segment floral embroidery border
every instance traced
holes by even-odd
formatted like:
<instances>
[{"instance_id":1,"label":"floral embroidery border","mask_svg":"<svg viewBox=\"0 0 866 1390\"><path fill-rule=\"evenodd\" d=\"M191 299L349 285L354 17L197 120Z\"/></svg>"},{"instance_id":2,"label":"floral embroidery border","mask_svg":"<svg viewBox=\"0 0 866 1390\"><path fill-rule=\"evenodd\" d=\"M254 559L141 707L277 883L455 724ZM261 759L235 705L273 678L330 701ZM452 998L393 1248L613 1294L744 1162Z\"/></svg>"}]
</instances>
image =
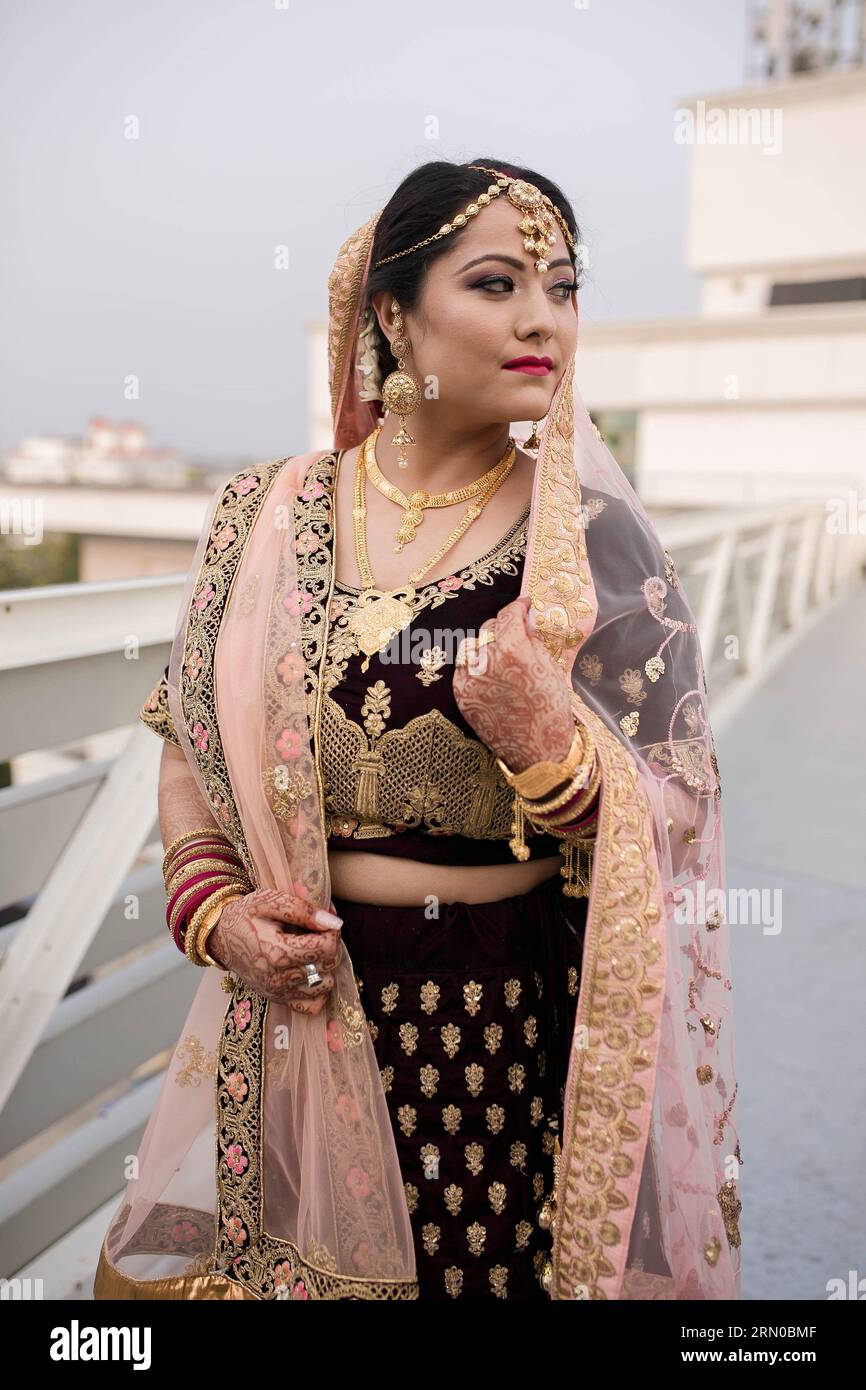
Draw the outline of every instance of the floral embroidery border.
<instances>
[{"instance_id":1,"label":"floral embroidery border","mask_svg":"<svg viewBox=\"0 0 866 1390\"><path fill-rule=\"evenodd\" d=\"M585 527L580 490L571 444L574 435L572 386L573 359L566 378L560 383L558 407L548 426L545 443L536 466L541 472L537 481L539 512L531 556L527 587L537 619L539 635L553 656L562 664L567 664L563 654L577 647L587 635L586 621L592 618L594 607L583 595L592 585L587 559Z\"/></svg>"},{"instance_id":2,"label":"floral embroidery border","mask_svg":"<svg viewBox=\"0 0 866 1390\"><path fill-rule=\"evenodd\" d=\"M268 463L264 468L237 473L226 484L211 523L211 530L193 590L185 633L180 695L186 730L215 817L230 837L255 885L255 872L231 788L216 716L214 663L217 640L232 584L238 571L247 540L267 492L289 458Z\"/></svg>"},{"instance_id":3,"label":"floral embroidery border","mask_svg":"<svg viewBox=\"0 0 866 1390\"><path fill-rule=\"evenodd\" d=\"M581 715L594 739L603 770L594 877L598 888L590 896L574 1038L589 1037L588 1047L573 1045L565 1101L554 1240L552 1298L575 1299L585 1287L591 1299L621 1298L634 1207L619 1184L640 1174L648 1140L653 1092L638 1079L642 1073L655 1076L666 970L664 948L665 921L649 816L635 767L626 749L598 716L585 707Z\"/></svg>"},{"instance_id":4,"label":"floral embroidery border","mask_svg":"<svg viewBox=\"0 0 866 1390\"><path fill-rule=\"evenodd\" d=\"M258 1298L382 1300L414 1300L419 1296L416 1280L367 1279L339 1274L332 1267L329 1251L315 1248L303 1254L294 1243L274 1237L264 1229L264 1195L262 1165L265 1069L263 1049L270 1001L240 982L232 995L219 1041L215 1085L216 1106L218 1219L213 1253L214 1267L234 1279ZM322 480L334 466L333 452L313 460L293 501L298 590L311 596L311 607L301 615L306 703L311 723L318 682L318 667L326 635L325 608L330 588L330 541L331 493Z\"/></svg>"}]
</instances>

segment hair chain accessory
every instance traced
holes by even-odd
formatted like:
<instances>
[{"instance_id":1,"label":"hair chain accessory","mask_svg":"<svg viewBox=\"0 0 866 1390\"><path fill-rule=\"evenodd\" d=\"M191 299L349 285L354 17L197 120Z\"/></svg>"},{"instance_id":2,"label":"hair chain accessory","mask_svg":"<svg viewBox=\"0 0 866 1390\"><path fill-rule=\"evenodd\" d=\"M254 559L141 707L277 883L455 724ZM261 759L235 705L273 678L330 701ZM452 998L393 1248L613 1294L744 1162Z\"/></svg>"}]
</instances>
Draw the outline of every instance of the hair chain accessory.
<instances>
[{"instance_id":1,"label":"hair chain accessory","mask_svg":"<svg viewBox=\"0 0 866 1390\"><path fill-rule=\"evenodd\" d=\"M525 250L536 253L535 267L539 273L547 272L549 249L556 244L555 223L561 227L565 241L573 254L575 250L574 238L564 216L548 196L532 183L484 166L470 165L466 167L493 175L496 180L451 221L443 224L439 231L403 250L378 260L374 268L399 258L436 241L461 228L504 191L508 199L516 209L524 214L518 226Z\"/></svg>"}]
</instances>

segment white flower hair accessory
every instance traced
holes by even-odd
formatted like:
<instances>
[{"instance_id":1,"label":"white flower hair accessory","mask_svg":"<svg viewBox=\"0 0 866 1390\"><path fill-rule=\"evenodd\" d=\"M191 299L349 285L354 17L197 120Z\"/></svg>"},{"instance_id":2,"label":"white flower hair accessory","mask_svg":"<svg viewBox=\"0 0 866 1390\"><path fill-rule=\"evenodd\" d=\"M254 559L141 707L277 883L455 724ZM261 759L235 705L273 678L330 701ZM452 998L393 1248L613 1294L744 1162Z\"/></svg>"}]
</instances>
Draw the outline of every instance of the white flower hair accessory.
<instances>
[{"instance_id":1,"label":"white flower hair accessory","mask_svg":"<svg viewBox=\"0 0 866 1390\"><path fill-rule=\"evenodd\" d=\"M382 382L381 369L377 352L372 339L375 322L375 313L369 305L364 314L364 325L359 334L359 352L357 360L357 367L361 377L359 392L360 399L365 401L382 399Z\"/></svg>"}]
</instances>

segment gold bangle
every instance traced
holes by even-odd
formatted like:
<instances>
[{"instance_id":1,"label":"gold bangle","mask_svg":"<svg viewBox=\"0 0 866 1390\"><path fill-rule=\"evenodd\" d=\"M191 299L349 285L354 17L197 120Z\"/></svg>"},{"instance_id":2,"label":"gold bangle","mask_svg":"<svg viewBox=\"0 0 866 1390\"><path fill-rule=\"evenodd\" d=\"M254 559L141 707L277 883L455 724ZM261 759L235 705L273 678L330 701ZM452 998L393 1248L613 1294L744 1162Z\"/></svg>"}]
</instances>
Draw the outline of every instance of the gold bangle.
<instances>
[{"instance_id":1,"label":"gold bangle","mask_svg":"<svg viewBox=\"0 0 866 1390\"><path fill-rule=\"evenodd\" d=\"M238 892L238 884L230 883L217 888L195 911L190 921L188 935L190 934L194 937L211 911L226 898L231 895L246 896Z\"/></svg>"},{"instance_id":2,"label":"gold bangle","mask_svg":"<svg viewBox=\"0 0 866 1390\"><path fill-rule=\"evenodd\" d=\"M598 791L601 780L601 764L597 762L589 782L583 792L579 797L575 805L570 805L565 813L560 812L559 820L567 824L579 817L583 810L590 805ZM556 818L548 824L556 825Z\"/></svg>"},{"instance_id":3,"label":"gold bangle","mask_svg":"<svg viewBox=\"0 0 866 1390\"><path fill-rule=\"evenodd\" d=\"M594 819L589 828L579 831L566 831L560 830L552 832L554 837L565 843L582 848L588 853L592 853L595 847L597 839L597 823Z\"/></svg>"},{"instance_id":4,"label":"gold bangle","mask_svg":"<svg viewBox=\"0 0 866 1390\"><path fill-rule=\"evenodd\" d=\"M185 953L190 962L196 965L204 966L205 962L198 958L196 951L196 940L199 930L205 919L216 907L221 905L230 897L245 896L238 892L236 882L219 887L206 901L197 908L187 928L184 944Z\"/></svg>"},{"instance_id":5,"label":"gold bangle","mask_svg":"<svg viewBox=\"0 0 866 1390\"><path fill-rule=\"evenodd\" d=\"M206 858L200 858L174 871L165 881L166 895L170 898L175 891L199 873L214 870L224 873L236 873L240 876L246 877L246 871L240 860L236 858L229 860Z\"/></svg>"},{"instance_id":6,"label":"gold bangle","mask_svg":"<svg viewBox=\"0 0 866 1390\"><path fill-rule=\"evenodd\" d=\"M590 794L597 788L600 778L600 765L596 759L595 764L591 764L589 770L590 775L581 786L576 786L577 776L573 779L571 784L564 793L545 802L532 802L526 804L527 814L554 812L567 805L580 792L575 807L569 806L567 814L569 820L579 813L581 806L589 804Z\"/></svg>"},{"instance_id":7,"label":"gold bangle","mask_svg":"<svg viewBox=\"0 0 866 1390\"><path fill-rule=\"evenodd\" d=\"M573 798L579 791L584 790L589 786L593 778L595 769L593 763L589 762L581 765L563 791L544 801L522 797L526 807L527 813L553 811L564 805Z\"/></svg>"},{"instance_id":8,"label":"gold bangle","mask_svg":"<svg viewBox=\"0 0 866 1390\"><path fill-rule=\"evenodd\" d=\"M205 827L193 831L185 832L170 843L165 852L162 863L163 876L165 876L166 870L170 857L183 845L195 838L203 836L215 836L224 840L229 846L233 847L226 834L216 827Z\"/></svg>"},{"instance_id":9,"label":"gold bangle","mask_svg":"<svg viewBox=\"0 0 866 1390\"><path fill-rule=\"evenodd\" d=\"M169 930L173 936L178 923L183 914L190 900L196 896L198 892L209 885L203 884L194 884L184 890L181 896L175 904L171 914L169 925ZM211 876L210 885L214 890L230 885L235 886L242 881L233 875L222 874Z\"/></svg>"},{"instance_id":10,"label":"gold bangle","mask_svg":"<svg viewBox=\"0 0 866 1390\"><path fill-rule=\"evenodd\" d=\"M576 723L569 752L563 762L544 760L537 762L521 772L515 774L500 758L496 760L508 783L522 798L533 800L546 796L562 786L564 782L572 779L581 763L585 761L585 741L582 725Z\"/></svg>"},{"instance_id":11,"label":"gold bangle","mask_svg":"<svg viewBox=\"0 0 866 1390\"><path fill-rule=\"evenodd\" d=\"M226 856L241 863L240 855L235 847L226 842L219 841L205 845L203 842L192 842L176 852L169 864L164 875L166 879L171 878L183 868L203 857Z\"/></svg>"},{"instance_id":12,"label":"gold bangle","mask_svg":"<svg viewBox=\"0 0 866 1390\"><path fill-rule=\"evenodd\" d=\"M567 824L579 817L584 809L591 804L598 790L601 779L601 767L598 762L584 794L578 799L576 806L570 806L565 816L564 823ZM539 808L526 808L526 814L534 823L542 826L552 834L556 833L558 826L556 819L548 820L534 820L533 811ZM559 824L563 824L564 819L560 818Z\"/></svg>"},{"instance_id":13,"label":"gold bangle","mask_svg":"<svg viewBox=\"0 0 866 1390\"><path fill-rule=\"evenodd\" d=\"M240 898L246 895L239 892L232 896L228 896L208 912L199 928L195 941L195 952L197 956L205 965L212 966L225 970L223 966L210 955L207 949L207 940L218 924L225 906L236 897Z\"/></svg>"}]
</instances>

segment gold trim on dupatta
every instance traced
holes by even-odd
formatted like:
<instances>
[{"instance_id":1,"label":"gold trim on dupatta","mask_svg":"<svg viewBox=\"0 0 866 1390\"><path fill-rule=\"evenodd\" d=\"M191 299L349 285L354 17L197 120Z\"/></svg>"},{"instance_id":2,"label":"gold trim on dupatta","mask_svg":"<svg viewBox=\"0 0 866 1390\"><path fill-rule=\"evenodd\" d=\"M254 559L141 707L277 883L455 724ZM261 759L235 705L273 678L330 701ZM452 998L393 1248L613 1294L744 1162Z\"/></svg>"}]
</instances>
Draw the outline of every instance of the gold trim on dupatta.
<instances>
[{"instance_id":1,"label":"gold trim on dupatta","mask_svg":"<svg viewBox=\"0 0 866 1390\"><path fill-rule=\"evenodd\" d=\"M666 966L664 945L665 921L651 817L633 760L605 723L576 698L579 716L593 739L602 767L599 819L586 924L581 975L563 1112L563 1135L556 1199L557 1220L554 1228L552 1298L622 1298L628 1244L650 1130L654 1081L660 1040Z\"/></svg>"},{"instance_id":2,"label":"gold trim on dupatta","mask_svg":"<svg viewBox=\"0 0 866 1390\"><path fill-rule=\"evenodd\" d=\"M633 759L618 738L573 690L574 713L593 739L602 770L599 814L586 923L580 985L563 1107L563 1130L557 1183L550 1294L552 1299L619 1299L637 1286L625 1263L650 1129L654 1080L660 1039L666 965L664 947L665 915L650 812ZM576 652L593 627L597 607L586 552L585 522L574 456L573 354L559 386L542 438L527 545L527 567L522 593L528 593L543 642L570 677Z\"/></svg>"},{"instance_id":3,"label":"gold trim on dupatta","mask_svg":"<svg viewBox=\"0 0 866 1390\"><path fill-rule=\"evenodd\" d=\"M533 490L536 502L535 515L530 514L526 558L526 573L521 593L528 593L538 626L538 635L556 660L570 671L575 651L589 634L595 615L595 604L585 596L593 591L587 556L586 535L579 480L574 461L573 373L574 353L557 388L557 396L546 424L536 465L537 476Z\"/></svg>"},{"instance_id":4,"label":"gold trim on dupatta","mask_svg":"<svg viewBox=\"0 0 866 1390\"><path fill-rule=\"evenodd\" d=\"M255 1298L398 1300L418 1298L418 1281L357 1278L336 1273L331 1253L321 1246L302 1253L293 1243L268 1234L264 1227L263 1132L265 1071L264 1042L269 1001L240 981L228 1002L218 1046L215 1079L216 1174L218 1209L210 1275L231 1269L233 1281ZM255 884L254 869L230 783L216 715L214 661L219 630L246 545L269 489L289 457L234 476L226 484L212 521L211 532L195 582L185 632L180 696L184 722L211 807L241 855ZM220 1289L219 1283L201 1286L186 1275L177 1280L147 1281L148 1287ZM229 1163L233 1153L244 1152L250 1163L240 1178ZM241 1075L247 1090L233 1083ZM219 1291L198 1296L223 1297ZM168 1292L165 1297L187 1296ZM126 1277L109 1268L118 1279Z\"/></svg>"},{"instance_id":5,"label":"gold trim on dupatta","mask_svg":"<svg viewBox=\"0 0 866 1390\"><path fill-rule=\"evenodd\" d=\"M213 815L240 854L252 883L256 885L255 870L231 787L217 722L214 670L217 639L235 577L239 570L245 546L269 489L289 459L285 458L236 474L226 482L211 523L211 529L193 590L184 635L183 659L179 676L180 698L184 724Z\"/></svg>"},{"instance_id":6,"label":"gold trim on dupatta","mask_svg":"<svg viewBox=\"0 0 866 1390\"><path fill-rule=\"evenodd\" d=\"M137 1280L119 1271L108 1260L104 1241L98 1261L93 1287L94 1300L188 1300L256 1300L256 1296L237 1281L215 1273L177 1275L150 1280Z\"/></svg>"},{"instance_id":7,"label":"gold trim on dupatta","mask_svg":"<svg viewBox=\"0 0 866 1390\"><path fill-rule=\"evenodd\" d=\"M363 439L374 426L377 415L375 403L361 401L352 376L357 367L356 354L359 338L360 297L373 240L382 210L377 210L367 221L344 241L338 253L328 279L329 318L327 349L328 357L328 374L332 418L334 422L334 448L349 447Z\"/></svg>"}]
</instances>

